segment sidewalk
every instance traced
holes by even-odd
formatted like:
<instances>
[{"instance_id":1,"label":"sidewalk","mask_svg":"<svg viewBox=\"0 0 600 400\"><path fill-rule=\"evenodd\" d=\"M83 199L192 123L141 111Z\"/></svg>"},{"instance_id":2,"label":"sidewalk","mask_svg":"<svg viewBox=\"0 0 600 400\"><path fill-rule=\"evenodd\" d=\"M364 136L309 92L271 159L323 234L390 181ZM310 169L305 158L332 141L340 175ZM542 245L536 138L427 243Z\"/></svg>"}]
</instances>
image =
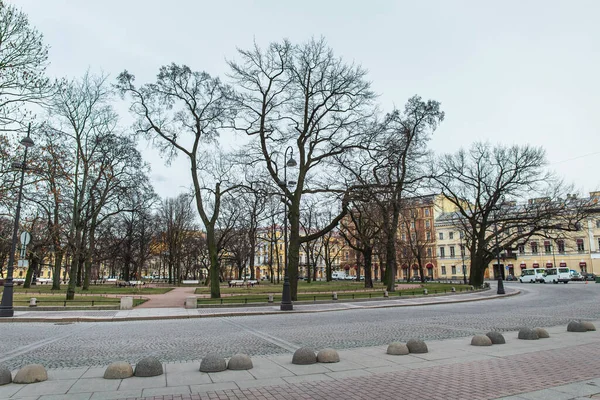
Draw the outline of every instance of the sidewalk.
<instances>
[{"instance_id":1,"label":"sidewalk","mask_svg":"<svg viewBox=\"0 0 600 400\"><path fill-rule=\"evenodd\" d=\"M260 306L243 306L185 309L180 306L174 307L146 308L140 307L130 310L89 310L67 311L16 311L13 318L0 319L0 323L5 322L79 322L124 321L166 319L199 318L226 316L264 315L271 314L307 313L337 311L361 308L401 307L453 303L480 301L515 295L521 293L516 289L506 289L506 295L497 295L495 288L486 291L474 292L468 292L444 295L431 295L415 297L403 296L378 299L344 300L317 303L303 302L294 303L294 311L281 311L278 303ZM172 297L178 300L181 296L181 292Z\"/></svg>"},{"instance_id":2,"label":"sidewalk","mask_svg":"<svg viewBox=\"0 0 600 400\"><path fill-rule=\"evenodd\" d=\"M0 399L54 400L149 399L155 400L228 399L438 399L580 399L600 396L600 332L572 333L566 332L566 326L547 328L551 338L532 341L517 340L517 332L504 332L507 344L488 347L470 346L470 337L427 342L429 353L392 356L386 354L386 346L339 350L340 362L331 364L291 365L292 354L251 358L255 368L245 371L226 371L218 373L202 373L198 371L199 362L164 364L165 375L149 378L130 378L123 380L106 380L102 378L105 367L92 367L49 370L49 381L27 385L8 384L0 387Z\"/></svg>"}]
</instances>

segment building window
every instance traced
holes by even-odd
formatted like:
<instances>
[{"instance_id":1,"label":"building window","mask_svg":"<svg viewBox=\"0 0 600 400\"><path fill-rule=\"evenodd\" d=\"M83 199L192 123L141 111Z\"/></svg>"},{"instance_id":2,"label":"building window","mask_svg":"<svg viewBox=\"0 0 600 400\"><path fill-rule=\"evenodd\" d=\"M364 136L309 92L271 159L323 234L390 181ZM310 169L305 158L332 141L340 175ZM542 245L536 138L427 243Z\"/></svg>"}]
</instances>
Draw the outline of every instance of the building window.
<instances>
[{"instance_id":1,"label":"building window","mask_svg":"<svg viewBox=\"0 0 600 400\"><path fill-rule=\"evenodd\" d=\"M578 239L576 240L577 246L577 251L580 252L580 253L585 251L585 248L583 239Z\"/></svg>"},{"instance_id":2,"label":"building window","mask_svg":"<svg viewBox=\"0 0 600 400\"><path fill-rule=\"evenodd\" d=\"M582 230L582 226L580 222L577 222L575 225L576 230L578 231Z\"/></svg>"},{"instance_id":3,"label":"building window","mask_svg":"<svg viewBox=\"0 0 600 400\"><path fill-rule=\"evenodd\" d=\"M450 246L450 257L455 257L455 250L454 246Z\"/></svg>"},{"instance_id":4,"label":"building window","mask_svg":"<svg viewBox=\"0 0 600 400\"><path fill-rule=\"evenodd\" d=\"M558 240L557 242L558 252L561 253L565 253L565 245L564 240Z\"/></svg>"},{"instance_id":5,"label":"building window","mask_svg":"<svg viewBox=\"0 0 600 400\"><path fill-rule=\"evenodd\" d=\"M464 232L462 231L459 232L460 239L464 239Z\"/></svg>"},{"instance_id":6,"label":"building window","mask_svg":"<svg viewBox=\"0 0 600 400\"><path fill-rule=\"evenodd\" d=\"M439 235L439 240L443 240L444 238L443 232L440 232Z\"/></svg>"},{"instance_id":7,"label":"building window","mask_svg":"<svg viewBox=\"0 0 600 400\"><path fill-rule=\"evenodd\" d=\"M429 232L426 232L426 240L429 241L431 240L431 232L427 231Z\"/></svg>"},{"instance_id":8,"label":"building window","mask_svg":"<svg viewBox=\"0 0 600 400\"><path fill-rule=\"evenodd\" d=\"M518 250L520 254L526 253L525 252L525 246L523 244L519 244L518 246Z\"/></svg>"},{"instance_id":9,"label":"building window","mask_svg":"<svg viewBox=\"0 0 600 400\"><path fill-rule=\"evenodd\" d=\"M598 240L598 251L600 251L600 237L596 240Z\"/></svg>"},{"instance_id":10,"label":"building window","mask_svg":"<svg viewBox=\"0 0 600 400\"><path fill-rule=\"evenodd\" d=\"M537 254L538 252L538 246L537 242L532 242L530 243L531 247L531 250L532 254Z\"/></svg>"},{"instance_id":11,"label":"building window","mask_svg":"<svg viewBox=\"0 0 600 400\"><path fill-rule=\"evenodd\" d=\"M411 223L411 227L414 231L416 229L416 225L414 221L412 221Z\"/></svg>"},{"instance_id":12,"label":"building window","mask_svg":"<svg viewBox=\"0 0 600 400\"><path fill-rule=\"evenodd\" d=\"M429 217L430 213L429 208L425 208L424 211L424 215L427 217Z\"/></svg>"},{"instance_id":13,"label":"building window","mask_svg":"<svg viewBox=\"0 0 600 400\"><path fill-rule=\"evenodd\" d=\"M413 233L411 235L411 241L414 243L416 243L416 235L417 234Z\"/></svg>"},{"instance_id":14,"label":"building window","mask_svg":"<svg viewBox=\"0 0 600 400\"><path fill-rule=\"evenodd\" d=\"M441 273L442 275L446 275L446 268L445 266L441 266Z\"/></svg>"},{"instance_id":15,"label":"building window","mask_svg":"<svg viewBox=\"0 0 600 400\"><path fill-rule=\"evenodd\" d=\"M454 237L454 232L449 232L449 238L451 241Z\"/></svg>"},{"instance_id":16,"label":"building window","mask_svg":"<svg viewBox=\"0 0 600 400\"><path fill-rule=\"evenodd\" d=\"M430 258L432 257L432 250L431 248L427 248L427 257ZM600 242L600 239L599 240Z\"/></svg>"},{"instance_id":17,"label":"building window","mask_svg":"<svg viewBox=\"0 0 600 400\"><path fill-rule=\"evenodd\" d=\"M596 220L596 228L600 228L600 219L598 220Z\"/></svg>"},{"instance_id":18,"label":"building window","mask_svg":"<svg viewBox=\"0 0 600 400\"><path fill-rule=\"evenodd\" d=\"M460 244L462 245L460 245L461 252L461 256L465 256L465 245Z\"/></svg>"},{"instance_id":19,"label":"building window","mask_svg":"<svg viewBox=\"0 0 600 400\"><path fill-rule=\"evenodd\" d=\"M430 227L430 220L426 220L425 222L425 226L428 230Z\"/></svg>"},{"instance_id":20,"label":"building window","mask_svg":"<svg viewBox=\"0 0 600 400\"><path fill-rule=\"evenodd\" d=\"M444 247L440 247L439 250L440 254L440 258L444 258L445 256L445 249Z\"/></svg>"},{"instance_id":21,"label":"building window","mask_svg":"<svg viewBox=\"0 0 600 400\"><path fill-rule=\"evenodd\" d=\"M454 265L450 267L452 268L451 269L452 275L456 275L456 266Z\"/></svg>"},{"instance_id":22,"label":"building window","mask_svg":"<svg viewBox=\"0 0 600 400\"><path fill-rule=\"evenodd\" d=\"M550 241L545 241L544 244L544 250L546 254L550 254L552 250Z\"/></svg>"},{"instance_id":23,"label":"building window","mask_svg":"<svg viewBox=\"0 0 600 400\"><path fill-rule=\"evenodd\" d=\"M406 234L404 233L402 233L401 238L402 241L406 241Z\"/></svg>"}]
</instances>

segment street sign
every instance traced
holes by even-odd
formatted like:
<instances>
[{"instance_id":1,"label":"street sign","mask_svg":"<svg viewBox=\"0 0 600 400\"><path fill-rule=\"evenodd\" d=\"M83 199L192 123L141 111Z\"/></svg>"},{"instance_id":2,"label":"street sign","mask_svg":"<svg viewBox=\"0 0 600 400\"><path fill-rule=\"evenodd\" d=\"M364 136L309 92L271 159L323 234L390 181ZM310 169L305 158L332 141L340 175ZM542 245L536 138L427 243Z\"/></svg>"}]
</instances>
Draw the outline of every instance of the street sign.
<instances>
[{"instance_id":1,"label":"street sign","mask_svg":"<svg viewBox=\"0 0 600 400\"><path fill-rule=\"evenodd\" d=\"M31 239L31 236L29 232L25 231L23 231L20 236L20 240L22 245L27 246L29 243Z\"/></svg>"},{"instance_id":2,"label":"street sign","mask_svg":"<svg viewBox=\"0 0 600 400\"><path fill-rule=\"evenodd\" d=\"M21 267L28 268L28 260L18 260L18 267Z\"/></svg>"}]
</instances>

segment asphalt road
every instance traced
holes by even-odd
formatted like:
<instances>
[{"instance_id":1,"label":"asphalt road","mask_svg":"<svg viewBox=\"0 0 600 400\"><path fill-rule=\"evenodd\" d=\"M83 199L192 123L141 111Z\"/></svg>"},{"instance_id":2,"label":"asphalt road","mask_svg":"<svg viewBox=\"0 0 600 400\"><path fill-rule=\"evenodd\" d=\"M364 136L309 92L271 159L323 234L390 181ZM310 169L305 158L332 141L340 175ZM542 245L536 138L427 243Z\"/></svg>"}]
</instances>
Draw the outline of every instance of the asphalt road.
<instances>
[{"instance_id":1,"label":"asphalt road","mask_svg":"<svg viewBox=\"0 0 600 400\"><path fill-rule=\"evenodd\" d=\"M572 319L600 319L600 284L573 282L566 284L525 284L506 282L507 287L518 287L523 294L506 298L479 302L396 308L360 309L309 314L290 314L174 320L81 323L71 324L33 323L0 323L0 362L14 369L28 363L41 363L48 368L106 365L113 361L122 360L134 363L144 356L153 355L166 362L199 360L209 353L217 353L226 357L240 352L255 356L290 352L301 346L311 346L317 349L332 347L338 349L388 344L393 341L406 341L412 337L427 340L464 337L493 330L506 331L527 327L565 325Z\"/></svg>"}]
</instances>

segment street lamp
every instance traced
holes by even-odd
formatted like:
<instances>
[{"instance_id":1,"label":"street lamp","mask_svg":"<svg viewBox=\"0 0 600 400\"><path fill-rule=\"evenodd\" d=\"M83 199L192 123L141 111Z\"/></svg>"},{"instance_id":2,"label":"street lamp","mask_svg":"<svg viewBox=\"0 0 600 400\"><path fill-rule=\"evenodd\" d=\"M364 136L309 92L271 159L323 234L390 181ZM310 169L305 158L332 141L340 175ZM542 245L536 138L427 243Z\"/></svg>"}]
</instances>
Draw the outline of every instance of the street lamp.
<instances>
[{"instance_id":1,"label":"street lamp","mask_svg":"<svg viewBox=\"0 0 600 400\"><path fill-rule=\"evenodd\" d=\"M286 193L288 185L287 176L287 167L295 167L297 163L293 156L293 150L292 146L288 146L285 151L283 158L287 160L284 165L284 180L279 182L279 186L283 189L284 195L284 244L285 248L284 257L285 257L284 264L284 280L280 310L285 311L293 310L293 305L291 299L291 292L288 267L288 242L287 223L288 219L287 208L287 193ZM287 154L290 150L290 156L288 160Z\"/></svg>"},{"instance_id":2,"label":"street lamp","mask_svg":"<svg viewBox=\"0 0 600 400\"><path fill-rule=\"evenodd\" d=\"M29 124L27 136L20 141L21 144L25 146L24 156L22 163L13 163L13 167L21 169L21 173L20 182L17 200L17 204L14 222L13 233L11 245L11 249L9 256L7 271L7 275L4 286L0 308L0 317L11 317L14 315L13 300L14 285L13 281L14 265L14 255L16 251L21 205L21 200L24 181L24 173L25 173L28 148L34 146L34 142L30 137L30 130L31 126Z\"/></svg>"},{"instance_id":3,"label":"street lamp","mask_svg":"<svg viewBox=\"0 0 600 400\"><path fill-rule=\"evenodd\" d=\"M466 286L467 283L466 273L465 258L465 247L463 243L463 241L464 231L460 231L459 236L460 234L460 245L461 249L462 265L463 277L463 281Z\"/></svg>"},{"instance_id":4,"label":"street lamp","mask_svg":"<svg viewBox=\"0 0 600 400\"><path fill-rule=\"evenodd\" d=\"M497 259L498 277L497 290L497 294L505 294L505 291L502 278L502 270L500 266L500 250L498 242L498 238L497 215L497 211L498 210L494 209L494 222L495 240Z\"/></svg>"}]
</instances>

